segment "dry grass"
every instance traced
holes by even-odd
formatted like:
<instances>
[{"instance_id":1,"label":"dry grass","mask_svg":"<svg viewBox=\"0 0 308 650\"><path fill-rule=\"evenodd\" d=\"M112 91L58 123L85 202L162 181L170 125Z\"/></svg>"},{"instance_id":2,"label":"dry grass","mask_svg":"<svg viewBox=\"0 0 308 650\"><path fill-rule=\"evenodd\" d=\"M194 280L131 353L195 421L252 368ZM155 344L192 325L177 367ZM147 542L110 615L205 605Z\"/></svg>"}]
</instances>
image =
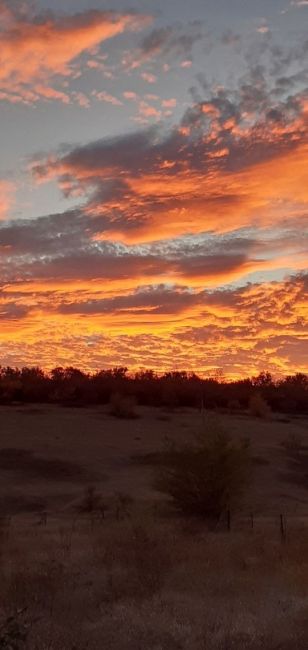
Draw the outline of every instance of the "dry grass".
<instances>
[{"instance_id":1,"label":"dry grass","mask_svg":"<svg viewBox=\"0 0 308 650\"><path fill-rule=\"evenodd\" d=\"M27 639L15 647L35 650L139 650L262 650L305 650L308 646L308 627L306 621L308 590L308 530L296 530L285 545L280 543L278 533L266 530L255 533L244 531L236 533L211 532L179 519L171 523L153 516L136 515L129 520L110 521L95 525L86 517L80 517L78 521L51 522L45 527L35 527L26 523L11 524L8 535L2 536L0 596L0 622L4 623L11 615L17 624L22 612L22 629L27 631Z\"/></svg>"},{"instance_id":2,"label":"dry grass","mask_svg":"<svg viewBox=\"0 0 308 650\"><path fill-rule=\"evenodd\" d=\"M238 520L232 515L231 533L226 532L224 523L214 531L209 531L198 522L173 516L164 501L150 489L153 470L161 460L159 451L166 435L179 442L187 440L200 427L201 415L195 411L173 411L172 418L157 420L165 412L139 407L141 418L131 421L112 417L101 409L66 409L46 407L28 413L27 418L16 409L3 407L0 411L1 440L0 467L0 650L160 650L308 650L307 606L308 602L308 530L300 524L302 515L307 515L307 429L304 420L285 422L230 414L221 416L231 434L238 439L249 435L254 460L252 493ZM281 544L279 534L279 512L287 514L287 541ZM249 512L254 512L254 530L249 525Z\"/></svg>"},{"instance_id":3,"label":"dry grass","mask_svg":"<svg viewBox=\"0 0 308 650\"><path fill-rule=\"evenodd\" d=\"M79 465L65 461L59 458L43 458L36 456L33 452L29 450L10 448L0 449L0 470L11 471L27 478L37 478L41 476L50 481L69 481L73 479L78 479L82 478L82 471Z\"/></svg>"},{"instance_id":4,"label":"dry grass","mask_svg":"<svg viewBox=\"0 0 308 650\"><path fill-rule=\"evenodd\" d=\"M126 420L108 415L109 406L84 409L63 408L55 406L38 407L34 410L29 408L0 407L1 448L0 453L0 515L32 512L40 509L53 513L63 509L71 512L87 486L95 485L104 498L118 492L129 494L136 499L159 499L152 487L153 469L151 459L157 458L166 437L179 443L189 441L203 423L203 414L195 410L174 410L171 418L165 419L165 410L138 406L139 419ZM219 415L227 431L236 438L249 437L252 456L264 459L264 464L255 465L253 473L254 483L249 509L262 511L272 508L282 512L293 512L295 503L298 510L304 510L307 515L307 489L302 481L300 485L285 479L287 461L286 454L282 453L281 441L294 434L302 437L303 447L307 445L307 420L294 418L288 423L278 421L273 417L269 420L229 413Z\"/></svg>"},{"instance_id":5,"label":"dry grass","mask_svg":"<svg viewBox=\"0 0 308 650\"><path fill-rule=\"evenodd\" d=\"M301 436L297 433L293 432L287 436L288 437L281 441L281 445L284 449L287 455L291 457L298 457L304 449L303 441Z\"/></svg>"}]
</instances>

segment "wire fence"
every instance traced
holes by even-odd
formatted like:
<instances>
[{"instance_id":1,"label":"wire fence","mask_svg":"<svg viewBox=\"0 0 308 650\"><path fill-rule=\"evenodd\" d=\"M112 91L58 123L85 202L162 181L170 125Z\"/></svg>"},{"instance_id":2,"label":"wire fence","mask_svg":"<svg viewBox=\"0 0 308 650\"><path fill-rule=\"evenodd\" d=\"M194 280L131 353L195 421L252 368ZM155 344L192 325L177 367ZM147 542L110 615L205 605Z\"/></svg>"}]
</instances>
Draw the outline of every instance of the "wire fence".
<instances>
[{"instance_id":1,"label":"wire fence","mask_svg":"<svg viewBox=\"0 0 308 650\"><path fill-rule=\"evenodd\" d=\"M229 510L215 523L204 520L204 528L217 533L225 532L229 534L236 533L245 533L270 535L280 539L281 543L285 543L293 536L298 535L300 530L308 530L308 513L272 512L233 512ZM134 520L134 512L116 506L105 511L95 511L86 513L76 512L50 512L45 511L26 513L20 513L12 515L0 515L0 533L11 528L20 528L38 526L51 529L59 525L66 525L73 528L84 525L94 526L107 526L115 521ZM189 520L182 518L183 524L196 522L198 520Z\"/></svg>"}]
</instances>

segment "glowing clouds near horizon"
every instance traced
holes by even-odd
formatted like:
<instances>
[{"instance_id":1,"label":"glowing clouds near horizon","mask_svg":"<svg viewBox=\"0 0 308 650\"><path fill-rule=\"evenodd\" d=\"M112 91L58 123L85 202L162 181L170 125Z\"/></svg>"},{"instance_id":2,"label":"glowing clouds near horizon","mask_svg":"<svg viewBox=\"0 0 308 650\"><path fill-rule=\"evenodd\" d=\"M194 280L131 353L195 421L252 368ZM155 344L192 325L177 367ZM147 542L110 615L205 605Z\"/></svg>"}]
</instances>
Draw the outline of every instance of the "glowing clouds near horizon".
<instances>
[{"instance_id":1,"label":"glowing clouds near horizon","mask_svg":"<svg viewBox=\"0 0 308 650\"><path fill-rule=\"evenodd\" d=\"M124 365L133 370L147 366L157 370L185 369L207 374L221 368L226 377L241 377L267 369L275 375L308 371L308 342L307 313L308 140L307 83L303 62L308 50L304 41L286 50L274 42L270 28L254 29L254 38L261 39L247 48L247 38L227 30L215 40L201 22L164 24L161 18L130 12L90 10L86 1L84 11L73 15L35 12L29 3L0 2L0 102L10 110L23 129L32 110L40 120L48 102L50 111L76 120L75 144L70 144L60 118L56 123L55 142L45 147L34 138L27 160L16 160L16 173L4 164L0 187L0 364L7 365L78 366L87 370ZM195 67L206 50L215 70L223 69L225 47L241 58L241 71L227 82L211 82ZM24 206L52 188L57 194L57 208L40 216L20 217ZM84 137L81 125L88 125L90 137ZM186 97L182 92L183 79L190 90ZM93 140L92 117L98 134Z\"/></svg>"}]
</instances>

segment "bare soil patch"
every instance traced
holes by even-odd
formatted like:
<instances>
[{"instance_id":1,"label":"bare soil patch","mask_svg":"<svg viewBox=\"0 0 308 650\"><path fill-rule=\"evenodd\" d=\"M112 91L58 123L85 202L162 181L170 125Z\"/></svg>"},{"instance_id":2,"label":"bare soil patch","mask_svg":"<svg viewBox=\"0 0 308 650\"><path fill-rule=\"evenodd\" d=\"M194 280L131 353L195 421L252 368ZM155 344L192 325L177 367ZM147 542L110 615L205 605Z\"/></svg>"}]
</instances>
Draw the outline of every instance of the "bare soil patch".
<instances>
[{"instance_id":1,"label":"bare soil patch","mask_svg":"<svg viewBox=\"0 0 308 650\"><path fill-rule=\"evenodd\" d=\"M108 499L116 492L127 493L136 500L153 502L164 498L152 488L153 472L160 459L160 453L166 438L185 442L195 432L204 426L204 419L200 411L189 409L175 409L170 413L163 409L137 407L139 418L128 420L115 418L108 413L108 408L100 407L82 409L47 405L0 407L0 495L13 494L12 511L16 512L16 503L35 503L37 499L45 504L48 510L59 509L67 510L73 502L79 499L87 485L94 485ZM247 496L247 509L260 513L277 512L304 513L308 515L308 485L305 458L292 464L281 449L281 442L289 436L301 435L304 450L308 443L308 421L303 418L292 418L287 422L278 417L271 420L261 420L244 414L217 414L231 436L250 438L253 461L253 476L251 493Z\"/></svg>"}]
</instances>

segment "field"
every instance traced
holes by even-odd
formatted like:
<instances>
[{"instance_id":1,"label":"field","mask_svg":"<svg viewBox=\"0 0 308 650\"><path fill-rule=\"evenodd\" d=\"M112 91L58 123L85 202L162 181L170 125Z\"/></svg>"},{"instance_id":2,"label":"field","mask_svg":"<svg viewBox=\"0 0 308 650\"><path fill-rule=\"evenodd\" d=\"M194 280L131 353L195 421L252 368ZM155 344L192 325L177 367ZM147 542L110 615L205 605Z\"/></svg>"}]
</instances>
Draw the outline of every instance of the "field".
<instances>
[{"instance_id":1,"label":"field","mask_svg":"<svg viewBox=\"0 0 308 650\"><path fill-rule=\"evenodd\" d=\"M2 514L15 515L46 510L50 513L71 512L86 486L94 485L109 498L116 492L124 492L141 501L159 498L152 488L152 476L151 455L161 450L166 437L176 440L184 440L204 426L202 414L196 410L185 409L172 411L139 407L137 419L120 419L110 416L107 408L79 409L32 405L21 407L0 407L1 446L0 451L0 506ZM303 513L308 514L307 498L308 478L305 471L292 471L280 443L294 434L308 440L308 420L303 418L293 419L275 417L269 421L242 415L218 414L219 418L229 433L235 436L250 438L254 463L254 477L252 489L246 500L250 510L264 514L268 512Z\"/></svg>"},{"instance_id":2,"label":"field","mask_svg":"<svg viewBox=\"0 0 308 650\"><path fill-rule=\"evenodd\" d=\"M33 650L178 650L306 649L308 645L307 609L308 605L308 419L277 416L264 420L241 414L220 413L216 415L233 437L249 437L253 461L251 486L240 512L231 513L231 531L221 521L215 531L198 522L174 515L166 499L153 489L152 477L157 457L166 437L176 440L188 440L194 432L207 426L207 416L191 409L174 410L139 408L137 419L120 419L110 416L107 407L78 408L33 405L0 407L0 648L27 648ZM107 510L82 512L89 485L102 495ZM286 452L284 441L294 441L300 448L294 455ZM287 523L286 540L280 537L280 514Z\"/></svg>"}]
</instances>

